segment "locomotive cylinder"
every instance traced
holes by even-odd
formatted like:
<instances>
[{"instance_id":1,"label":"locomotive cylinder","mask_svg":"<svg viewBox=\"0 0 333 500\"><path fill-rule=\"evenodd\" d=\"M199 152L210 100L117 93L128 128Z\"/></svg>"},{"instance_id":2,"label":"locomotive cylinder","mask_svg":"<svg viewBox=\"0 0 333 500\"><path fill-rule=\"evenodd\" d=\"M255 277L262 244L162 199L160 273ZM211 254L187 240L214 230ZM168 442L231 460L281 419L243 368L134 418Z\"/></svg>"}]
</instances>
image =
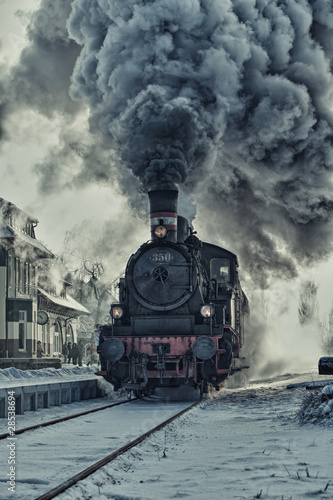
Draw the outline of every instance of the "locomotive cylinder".
<instances>
[{"instance_id":1,"label":"locomotive cylinder","mask_svg":"<svg viewBox=\"0 0 333 500\"><path fill-rule=\"evenodd\" d=\"M165 226L167 233L165 240L175 243L177 242L177 228L178 194L178 190L175 189L165 190L158 189L160 190L153 190L148 192L150 207L151 233L151 239L156 241L155 229L159 226Z\"/></svg>"}]
</instances>

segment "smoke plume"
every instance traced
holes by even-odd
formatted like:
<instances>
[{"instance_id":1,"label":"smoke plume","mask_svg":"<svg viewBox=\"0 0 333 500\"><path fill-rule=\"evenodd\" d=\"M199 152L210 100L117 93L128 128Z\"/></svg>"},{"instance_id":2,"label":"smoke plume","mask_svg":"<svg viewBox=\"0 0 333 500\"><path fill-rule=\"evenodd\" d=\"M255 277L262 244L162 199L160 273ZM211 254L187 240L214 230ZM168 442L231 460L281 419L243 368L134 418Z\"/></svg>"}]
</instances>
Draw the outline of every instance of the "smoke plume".
<instances>
[{"instance_id":1,"label":"smoke plume","mask_svg":"<svg viewBox=\"0 0 333 500\"><path fill-rule=\"evenodd\" d=\"M50 118L55 113L64 117L64 123L88 108L91 138L66 124L57 147L36 167L44 190L60 190L63 186L119 182L122 189L142 211L144 197L140 194L157 185L168 187L178 184L183 193L194 198L198 207L197 225L201 236L229 248L239 254L242 265L261 288L266 288L274 278L293 279L301 267L328 256L332 249L332 214L333 210L332 169L333 164L332 121L333 6L325 0L130 0L55 0L43 0L39 9L32 17L28 31L30 43L22 53L20 62L11 72L11 100L0 104L7 114L10 107L30 106Z\"/></svg>"},{"instance_id":2,"label":"smoke plume","mask_svg":"<svg viewBox=\"0 0 333 500\"><path fill-rule=\"evenodd\" d=\"M66 22L71 10L71 4L65 0L42 0L40 8L31 14L27 30L28 44L23 50L18 64L11 69L8 81L8 94L12 108L17 108L25 106L33 109L47 117L52 117L56 114L64 114L69 116L77 113L83 105L73 101L68 94L71 76L75 62L80 52L80 47L73 40L69 39L66 26Z\"/></svg>"},{"instance_id":3,"label":"smoke plume","mask_svg":"<svg viewBox=\"0 0 333 500\"><path fill-rule=\"evenodd\" d=\"M132 170L145 190L157 184L167 186L179 183L184 191L195 193L202 214L210 214L210 233L223 233L223 239L239 252L248 269L262 287L267 287L269 274L291 279L297 274L298 265L326 256L331 250L333 200L332 191L332 48L333 8L326 1L210 0L148 0L134 1L74 0L68 24L70 36L83 47L72 76L71 97L87 101L91 111L90 124L92 131L103 133L105 142L115 151L122 165Z\"/></svg>"}]
</instances>

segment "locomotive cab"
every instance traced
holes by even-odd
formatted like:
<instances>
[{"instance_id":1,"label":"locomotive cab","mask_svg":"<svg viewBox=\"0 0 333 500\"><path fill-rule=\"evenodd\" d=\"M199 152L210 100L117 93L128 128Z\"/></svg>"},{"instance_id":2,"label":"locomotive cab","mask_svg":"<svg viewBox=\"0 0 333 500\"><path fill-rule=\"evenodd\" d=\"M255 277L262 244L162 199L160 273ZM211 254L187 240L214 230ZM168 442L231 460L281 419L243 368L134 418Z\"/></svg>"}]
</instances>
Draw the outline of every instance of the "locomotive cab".
<instances>
[{"instance_id":1,"label":"locomotive cab","mask_svg":"<svg viewBox=\"0 0 333 500\"><path fill-rule=\"evenodd\" d=\"M203 242L201 263L204 267L210 278L211 290L211 300L214 304L216 317L216 321L223 324L224 334L224 338L234 345L233 354L237 357L244 341L244 319L249 313L249 307L247 298L241 287L238 275L238 260L236 255L229 251L218 246Z\"/></svg>"}]
</instances>

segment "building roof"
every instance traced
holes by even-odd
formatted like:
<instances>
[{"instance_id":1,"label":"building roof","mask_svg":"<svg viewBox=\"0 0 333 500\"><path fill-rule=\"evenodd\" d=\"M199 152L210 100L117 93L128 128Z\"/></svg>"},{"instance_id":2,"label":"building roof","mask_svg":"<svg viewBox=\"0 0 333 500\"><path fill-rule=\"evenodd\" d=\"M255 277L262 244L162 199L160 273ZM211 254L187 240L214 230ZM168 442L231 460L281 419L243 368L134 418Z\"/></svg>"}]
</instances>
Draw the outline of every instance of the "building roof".
<instances>
[{"instance_id":1,"label":"building roof","mask_svg":"<svg viewBox=\"0 0 333 500\"><path fill-rule=\"evenodd\" d=\"M92 314L85 307L74 299L74 298L67 294L66 298L61 297L52 295L39 287L38 286L38 291L43 297L48 302L49 302L52 309L56 307L58 313L71 316L88 315ZM60 310L63 309L63 312Z\"/></svg>"},{"instance_id":2,"label":"building roof","mask_svg":"<svg viewBox=\"0 0 333 500\"><path fill-rule=\"evenodd\" d=\"M38 223L38 219L34 217L32 217L28 214L19 208L14 204L0 197L0 209L2 216L1 218L7 219L5 218L9 215L7 214L13 213L16 215L20 215L21 217L34 223L37 225Z\"/></svg>"},{"instance_id":3,"label":"building roof","mask_svg":"<svg viewBox=\"0 0 333 500\"><path fill-rule=\"evenodd\" d=\"M47 249L44 245L35 238L20 232L13 228L6 226L3 231L0 228L0 238L11 240L15 240L15 241L18 246L24 245L25 249L27 244L32 246L38 258L54 258L54 254Z\"/></svg>"},{"instance_id":4,"label":"building roof","mask_svg":"<svg viewBox=\"0 0 333 500\"><path fill-rule=\"evenodd\" d=\"M0 219L0 238L12 238L14 237L14 233L12 229L6 224L2 221Z\"/></svg>"},{"instance_id":5,"label":"building roof","mask_svg":"<svg viewBox=\"0 0 333 500\"><path fill-rule=\"evenodd\" d=\"M30 216L18 208L13 204L0 197L0 239L5 240L11 243L15 242L16 245L26 247L28 243L30 250L32 248L37 258L53 258L54 256L44 245L35 238L34 228L38 224L38 220Z\"/></svg>"}]
</instances>

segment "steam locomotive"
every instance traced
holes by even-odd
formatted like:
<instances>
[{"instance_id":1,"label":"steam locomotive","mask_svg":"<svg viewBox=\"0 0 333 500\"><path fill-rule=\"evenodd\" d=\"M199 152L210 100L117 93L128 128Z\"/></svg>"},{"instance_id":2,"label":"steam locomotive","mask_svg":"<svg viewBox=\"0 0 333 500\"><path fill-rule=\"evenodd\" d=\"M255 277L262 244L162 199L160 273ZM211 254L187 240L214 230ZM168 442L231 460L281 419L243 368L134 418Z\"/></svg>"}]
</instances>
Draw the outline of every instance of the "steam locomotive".
<instances>
[{"instance_id":1,"label":"steam locomotive","mask_svg":"<svg viewBox=\"0 0 333 500\"><path fill-rule=\"evenodd\" d=\"M119 302L111 305L111 323L99 327L100 331L98 351L100 355L101 369L98 373L114 386L115 390L122 388L139 397L156 393L160 390L177 391L182 394L195 393L206 393L210 385L217 389L228 376L241 369L238 363L244 336L244 320L249 311L247 298L241 287L238 275L238 261L236 255L218 246L200 241L191 228L187 219L177 214L178 189L153 190L148 193L150 204L151 240L141 246L129 259L124 277L119 282Z\"/></svg>"}]
</instances>

